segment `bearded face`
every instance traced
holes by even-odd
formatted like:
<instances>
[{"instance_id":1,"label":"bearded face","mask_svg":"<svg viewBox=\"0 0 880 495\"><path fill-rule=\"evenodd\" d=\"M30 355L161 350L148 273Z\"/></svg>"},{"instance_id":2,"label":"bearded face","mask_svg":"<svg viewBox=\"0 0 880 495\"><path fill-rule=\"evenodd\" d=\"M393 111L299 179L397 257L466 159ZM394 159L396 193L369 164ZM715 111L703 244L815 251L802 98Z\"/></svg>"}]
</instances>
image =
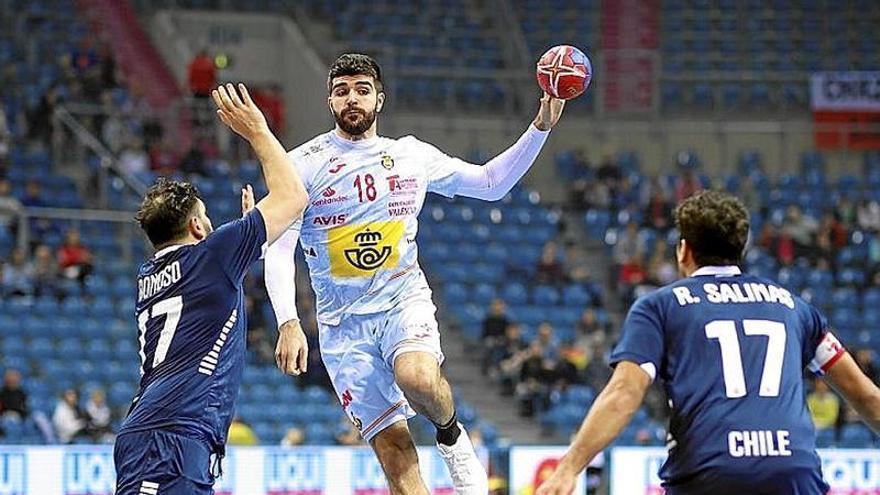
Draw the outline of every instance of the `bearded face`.
<instances>
[{"instance_id":1,"label":"bearded face","mask_svg":"<svg viewBox=\"0 0 880 495\"><path fill-rule=\"evenodd\" d=\"M338 127L345 133L353 137L361 136L374 126L378 113L381 109L384 102L384 93L378 92L372 77L361 75L343 76L334 78L328 100L331 112Z\"/></svg>"}]
</instances>

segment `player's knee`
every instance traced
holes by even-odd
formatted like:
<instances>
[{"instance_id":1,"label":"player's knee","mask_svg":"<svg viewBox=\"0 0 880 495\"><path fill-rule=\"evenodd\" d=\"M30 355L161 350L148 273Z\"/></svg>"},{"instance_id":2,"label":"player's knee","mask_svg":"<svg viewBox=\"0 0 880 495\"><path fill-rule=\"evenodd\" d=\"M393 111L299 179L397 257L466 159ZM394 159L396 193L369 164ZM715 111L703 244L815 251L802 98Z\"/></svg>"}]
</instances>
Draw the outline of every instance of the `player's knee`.
<instances>
[{"instance_id":1,"label":"player's knee","mask_svg":"<svg viewBox=\"0 0 880 495\"><path fill-rule=\"evenodd\" d=\"M408 397L418 399L428 398L432 397L439 384L440 377L438 364L433 359L425 359L421 356L415 356L416 353L404 354L395 361L394 370L396 382Z\"/></svg>"},{"instance_id":2,"label":"player's knee","mask_svg":"<svg viewBox=\"0 0 880 495\"><path fill-rule=\"evenodd\" d=\"M371 442L382 467L388 477L395 478L402 475L417 465L418 461L415 447L407 427L403 425L394 425L379 433Z\"/></svg>"}]
</instances>

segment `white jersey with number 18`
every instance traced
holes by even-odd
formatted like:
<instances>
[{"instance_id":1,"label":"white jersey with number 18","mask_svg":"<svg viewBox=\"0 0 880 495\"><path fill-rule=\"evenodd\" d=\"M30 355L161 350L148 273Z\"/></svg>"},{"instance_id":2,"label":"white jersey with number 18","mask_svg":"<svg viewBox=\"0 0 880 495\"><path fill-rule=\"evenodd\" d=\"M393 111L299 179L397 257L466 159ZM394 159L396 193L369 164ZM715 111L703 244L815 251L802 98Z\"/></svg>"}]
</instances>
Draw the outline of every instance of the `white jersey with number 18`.
<instances>
[{"instance_id":1,"label":"white jersey with number 18","mask_svg":"<svg viewBox=\"0 0 880 495\"><path fill-rule=\"evenodd\" d=\"M317 299L317 316L322 324L336 325L343 313L370 314L388 310L406 298L417 295L430 297L430 290L417 261L417 218L428 191L453 197L457 187L456 168L469 165L411 136L398 139L378 137L360 141L345 141L332 131L318 136L288 153L299 170L309 194L309 202L302 219L290 227L298 232Z\"/></svg>"}]
</instances>

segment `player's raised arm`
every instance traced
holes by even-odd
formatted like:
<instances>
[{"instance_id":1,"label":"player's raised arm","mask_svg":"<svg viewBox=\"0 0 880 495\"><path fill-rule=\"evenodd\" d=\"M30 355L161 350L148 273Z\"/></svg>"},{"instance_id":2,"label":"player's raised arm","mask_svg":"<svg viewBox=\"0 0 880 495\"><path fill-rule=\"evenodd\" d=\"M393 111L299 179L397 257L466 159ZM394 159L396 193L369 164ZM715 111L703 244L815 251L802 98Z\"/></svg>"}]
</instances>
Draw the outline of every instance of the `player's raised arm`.
<instances>
[{"instance_id":1,"label":"player's raised arm","mask_svg":"<svg viewBox=\"0 0 880 495\"><path fill-rule=\"evenodd\" d=\"M573 490L576 478L596 455L608 446L628 424L635 413L639 408L652 381L643 368L631 361L622 361L617 365L609 382L597 398L580 428L568 451L561 460L555 472L537 491L535 495L569 495Z\"/></svg>"},{"instance_id":2,"label":"player's raised arm","mask_svg":"<svg viewBox=\"0 0 880 495\"><path fill-rule=\"evenodd\" d=\"M500 200L512 189L532 166L545 143L551 129L559 122L566 101L551 97L546 92L540 102L539 110L529 127L514 144L482 166L451 158L437 151L437 158L433 163L429 172L434 186L429 189L449 195L457 195L492 201ZM436 185L443 183L452 184L451 188Z\"/></svg>"},{"instance_id":3,"label":"player's raised arm","mask_svg":"<svg viewBox=\"0 0 880 495\"><path fill-rule=\"evenodd\" d=\"M231 83L219 87L211 93L218 109L217 114L224 123L249 142L261 164L268 191L268 195L255 205L263 216L266 228L266 239L270 244L285 232L291 223L300 216L307 203L307 194L303 183L281 144L268 127L265 117L253 102L244 84L238 84L237 90Z\"/></svg>"},{"instance_id":4,"label":"player's raised arm","mask_svg":"<svg viewBox=\"0 0 880 495\"><path fill-rule=\"evenodd\" d=\"M848 352L843 352L839 359L832 364L826 373L825 378L832 386L859 414L864 421L876 434L880 434L880 389L862 371Z\"/></svg>"}]
</instances>

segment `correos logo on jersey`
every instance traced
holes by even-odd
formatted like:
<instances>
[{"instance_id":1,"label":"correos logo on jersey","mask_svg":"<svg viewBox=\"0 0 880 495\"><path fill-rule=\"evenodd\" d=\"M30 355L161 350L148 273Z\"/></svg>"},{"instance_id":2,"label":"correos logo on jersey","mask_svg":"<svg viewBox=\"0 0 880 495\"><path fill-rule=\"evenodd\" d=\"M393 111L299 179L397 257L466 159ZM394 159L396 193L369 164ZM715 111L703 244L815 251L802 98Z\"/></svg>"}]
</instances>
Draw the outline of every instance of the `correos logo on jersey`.
<instances>
[{"instance_id":1,"label":"correos logo on jersey","mask_svg":"<svg viewBox=\"0 0 880 495\"><path fill-rule=\"evenodd\" d=\"M83 450L75 450L66 452L64 456L64 472L63 495L113 495L115 488L115 471L112 453L106 450L99 450L85 449Z\"/></svg>"},{"instance_id":2,"label":"correos logo on jersey","mask_svg":"<svg viewBox=\"0 0 880 495\"><path fill-rule=\"evenodd\" d=\"M331 275L335 277L348 278L371 276L376 270L396 267L399 263L399 253L398 246L404 234L404 224L401 220L342 226L330 229L328 233L328 244L330 259Z\"/></svg>"},{"instance_id":3,"label":"correos logo on jersey","mask_svg":"<svg viewBox=\"0 0 880 495\"><path fill-rule=\"evenodd\" d=\"M26 474L25 465L25 453L0 453L0 495L25 495L25 478Z\"/></svg>"}]
</instances>

